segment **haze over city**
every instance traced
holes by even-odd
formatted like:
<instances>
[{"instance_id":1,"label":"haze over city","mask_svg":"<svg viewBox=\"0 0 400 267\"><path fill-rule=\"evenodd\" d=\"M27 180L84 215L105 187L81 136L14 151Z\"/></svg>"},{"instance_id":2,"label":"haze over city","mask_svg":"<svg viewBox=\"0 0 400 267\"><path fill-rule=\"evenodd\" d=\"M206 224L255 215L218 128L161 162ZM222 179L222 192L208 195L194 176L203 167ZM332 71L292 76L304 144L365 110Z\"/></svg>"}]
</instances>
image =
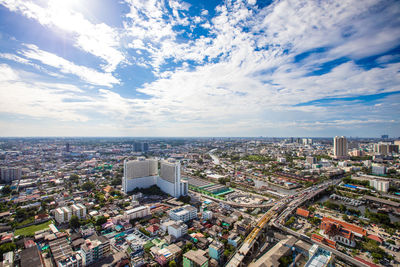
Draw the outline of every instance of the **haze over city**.
<instances>
[{"instance_id":1,"label":"haze over city","mask_svg":"<svg viewBox=\"0 0 400 267\"><path fill-rule=\"evenodd\" d=\"M374 137L385 134L400 136L400 73L400 6L398 1L198 1L115 1L111 0L29 1L0 0L0 136L286 136L332 137L336 135Z\"/></svg>"}]
</instances>

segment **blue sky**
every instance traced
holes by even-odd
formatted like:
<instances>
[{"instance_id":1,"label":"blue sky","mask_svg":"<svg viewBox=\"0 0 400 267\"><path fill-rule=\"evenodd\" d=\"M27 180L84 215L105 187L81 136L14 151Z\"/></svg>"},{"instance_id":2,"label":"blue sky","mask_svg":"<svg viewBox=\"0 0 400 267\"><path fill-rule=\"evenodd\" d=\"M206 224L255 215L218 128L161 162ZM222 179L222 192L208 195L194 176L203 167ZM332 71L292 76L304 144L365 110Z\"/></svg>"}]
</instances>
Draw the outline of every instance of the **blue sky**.
<instances>
[{"instance_id":1,"label":"blue sky","mask_svg":"<svg viewBox=\"0 0 400 267\"><path fill-rule=\"evenodd\" d=\"M314 1L304 0L282 1L267 1L245 0L241 1L113 0L37 0L0 0L0 136L332 136L336 135L361 136L400 135L400 4L396 1Z\"/></svg>"}]
</instances>

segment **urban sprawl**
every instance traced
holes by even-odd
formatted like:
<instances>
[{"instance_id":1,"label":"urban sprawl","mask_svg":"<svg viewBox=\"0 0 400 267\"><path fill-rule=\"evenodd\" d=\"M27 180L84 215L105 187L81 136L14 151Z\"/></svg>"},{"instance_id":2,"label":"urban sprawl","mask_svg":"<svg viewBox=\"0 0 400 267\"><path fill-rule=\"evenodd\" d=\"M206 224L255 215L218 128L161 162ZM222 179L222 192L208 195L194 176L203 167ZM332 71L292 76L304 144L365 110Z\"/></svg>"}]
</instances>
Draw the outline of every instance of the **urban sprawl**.
<instances>
[{"instance_id":1,"label":"urban sprawl","mask_svg":"<svg viewBox=\"0 0 400 267\"><path fill-rule=\"evenodd\" d=\"M399 140L384 135L380 138L355 138L340 136L329 138L60 138L0 138L0 266L45 267L117 266L252 266L301 266L312 267L335 266L400 266L400 179Z\"/></svg>"}]
</instances>

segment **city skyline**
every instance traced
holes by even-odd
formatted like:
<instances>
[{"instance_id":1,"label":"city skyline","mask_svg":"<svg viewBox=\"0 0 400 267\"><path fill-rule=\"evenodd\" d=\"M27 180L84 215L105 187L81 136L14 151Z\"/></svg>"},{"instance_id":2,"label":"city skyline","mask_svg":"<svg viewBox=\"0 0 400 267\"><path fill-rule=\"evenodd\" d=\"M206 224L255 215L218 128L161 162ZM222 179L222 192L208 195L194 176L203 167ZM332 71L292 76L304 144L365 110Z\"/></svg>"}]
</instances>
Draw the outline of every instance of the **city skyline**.
<instances>
[{"instance_id":1,"label":"city skyline","mask_svg":"<svg viewBox=\"0 0 400 267\"><path fill-rule=\"evenodd\" d=\"M394 138L400 136L400 6L394 1L345 2L315 1L214 1L103 1L101 5L96 0L78 1L22 1L0 0L0 136L54 136L213 137L250 137L254 136L297 137L327 137L342 136L379 137L385 133Z\"/></svg>"}]
</instances>

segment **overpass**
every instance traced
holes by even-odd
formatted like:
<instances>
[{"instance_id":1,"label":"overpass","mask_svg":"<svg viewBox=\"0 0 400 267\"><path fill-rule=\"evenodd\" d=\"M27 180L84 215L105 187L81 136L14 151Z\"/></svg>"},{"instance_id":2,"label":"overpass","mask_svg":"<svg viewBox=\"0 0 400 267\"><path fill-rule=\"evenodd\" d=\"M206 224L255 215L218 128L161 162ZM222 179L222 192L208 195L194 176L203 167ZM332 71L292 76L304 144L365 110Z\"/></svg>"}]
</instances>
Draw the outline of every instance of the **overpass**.
<instances>
[{"instance_id":1,"label":"overpass","mask_svg":"<svg viewBox=\"0 0 400 267\"><path fill-rule=\"evenodd\" d=\"M294 211L293 210L308 200L313 198L317 195L325 190L329 186L337 182L327 182L318 186L319 187L308 188L290 197L285 198L280 200L275 203L274 207L264 214L257 224L246 238L240 247L230 259L226 265L228 267L235 267L243 265L243 262L248 253L252 250L255 243L258 238L270 221L279 214L281 218L285 218ZM294 199L291 202L290 199ZM283 209L283 213L279 213L282 211ZM280 219L277 218L275 221Z\"/></svg>"}]
</instances>

